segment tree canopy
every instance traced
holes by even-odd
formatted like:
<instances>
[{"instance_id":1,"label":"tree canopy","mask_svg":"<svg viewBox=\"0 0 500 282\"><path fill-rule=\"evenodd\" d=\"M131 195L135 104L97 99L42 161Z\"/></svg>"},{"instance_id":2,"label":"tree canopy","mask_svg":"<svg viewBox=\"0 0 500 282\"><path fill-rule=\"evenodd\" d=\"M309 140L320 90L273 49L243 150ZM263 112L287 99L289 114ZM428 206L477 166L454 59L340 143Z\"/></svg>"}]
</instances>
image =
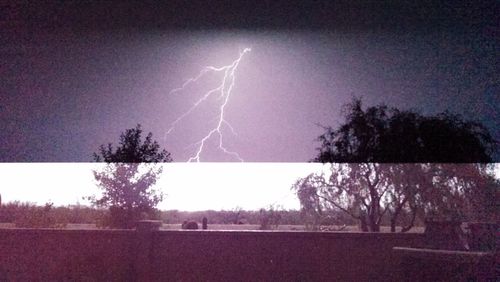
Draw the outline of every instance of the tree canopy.
<instances>
[{"instance_id":1,"label":"tree canopy","mask_svg":"<svg viewBox=\"0 0 500 282\"><path fill-rule=\"evenodd\" d=\"M300 201L303 212L310 215L314 218L320 218L325 215L342 212L359 221L361 230L378 232L382 223L389 224L393 233L399 225L402 232L411 230L418 216L421 220L427 216L434 216L452 219L485 220L497 220L493 202L497 201L500 191L498 183L491 174L489 165L477 164L469 164L407 163L331 163L329 172L321 173L314 173L297 181L293 187Z\"/></svg>"},{"instance_id":2,"label":"tree canopy","mask_svg":"<svg viewBox=\"0 0 500 282\"><path fill-rule=\"evenodd\" d=\"M371 107L364 110L360 99L355 99L344 107L346 121L336 129L325 127L326 132L317 138L321 144L314 160L329 165L329 172L314 173L297 181L292 188L296 192L301 204L302 210L317 222L322 217L342 212L359 221L362 231L379 231L384 220L389 222L392 232L398 224L403 232L412 228L417 217L436 216L449 218L491 220L494 214L487 206L492 203L488 198L498 199L498 181L493 181L491 168L498 145L485 127L478 123L464 120L460 117L446 112L435 116L425 116L413 111L402 111L382 105Z\"/></svg>"},{"instance_id":3,"label":"tree canopy","mask_svg":"<svg viewBox=\"0 0 500 282\"><path fill-rule=\"evenodd\" d=\"M172 161L170 153L164 149L160 151L160 147L158 143L152 139L152 133L150 132L143 142L141 137L142 133L141 125L139 124L134 128L128 129L123 133L120 136L119 146L114 150L111 142L107 146L101 145L98 153L93 153L94 161L98 162L115 163L147 163L170 162Z\"/></svg>"},{"instance_id":4,"label":"tree canopy","mask_svg":"<svg viewBox=\"0 0 500 282\"><path fill-rule=\"evenodd\" d=\"M326 127L325 133L319 136L318 140L321 144L314 161L326 163L337 162L376 162L381 163L422 162L488 163L493 162L498 146L497 142L483 125L476 122L463 120L460 116L445 112L434 116L425 116L413 111L402 111L382 105L370 107L364 110L360 99L355 99L344 107L346 121L339 128Z\"/></svg>"},{"instance_id":5,"label":"tree canopy","mask_svg":"<svg viewBox=\"0 0 500 282\"><path fill-rule=\"evenodd\" d=\"M139 124L136 128L128 129L120 136L119 146L114 150L111 142L106 148L104 145L100 146L99 153L94 153L94 160L98 162L104 161L108 165L101 171L94 171L94 176L102 192L101 198L89 197L93 204L100 206L109 207L111 216L109 224L114 227L127 228L132 227L135 221L152 214L157 204L163 200L163 192L153 189L153 187L162 172L162 168L154 165L159 162L171 162L172 160L169 153L165 150L160 151L160 147L158 143L152 139L152 133L148 134L143 142L141 138L142 130Z\"/></svg>"}]
</instances>

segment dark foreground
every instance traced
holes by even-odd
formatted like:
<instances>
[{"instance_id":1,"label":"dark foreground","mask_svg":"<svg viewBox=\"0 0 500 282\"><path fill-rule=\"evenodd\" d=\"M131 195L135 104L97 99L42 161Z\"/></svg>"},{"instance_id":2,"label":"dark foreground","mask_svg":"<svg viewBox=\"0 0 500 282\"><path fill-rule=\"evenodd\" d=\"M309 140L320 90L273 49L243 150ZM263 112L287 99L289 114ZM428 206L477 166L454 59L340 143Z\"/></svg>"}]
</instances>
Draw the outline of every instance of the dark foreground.
<instances>
[{"instance_id":1,"label":"dark foreground","mask_svg":"<svg viewBox=\"0 0 500 282\"><path fill-rule=\"evenodd\" d=\"M392 247L421 247L424 240L423 234L377 233L261 231L199 231L157 230L150 221L134 230L58 230L26 229L0 229L0 281L31 281L35 280L52 281L72 280L99 281L181 281L233 281L238 280L273 281L401 281L406 277L400 256L394 251ZM455 264L447 262L442 270L453 272L455 267L460 267L460 261ZM437 262L427 267L439 267Z\"/></svg>"}]
</instances>

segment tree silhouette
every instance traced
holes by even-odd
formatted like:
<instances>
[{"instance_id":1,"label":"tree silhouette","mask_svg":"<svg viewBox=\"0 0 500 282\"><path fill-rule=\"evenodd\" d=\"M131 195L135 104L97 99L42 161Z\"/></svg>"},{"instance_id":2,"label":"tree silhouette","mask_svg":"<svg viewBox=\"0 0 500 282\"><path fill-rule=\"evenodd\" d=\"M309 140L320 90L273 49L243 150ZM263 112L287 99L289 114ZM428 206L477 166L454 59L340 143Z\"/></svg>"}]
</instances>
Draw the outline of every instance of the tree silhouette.
<instances>
[{"instance_id":1,"label":"tree silhouette","mask_svg":"<svg viewBox=\"0 0 500 282\"><path fill-rule=\"evenodd\" d=\"M387 163L420 162L488 163L493 162L498 145L487 129L480 123L469 121L464 121L461 117L446 112L435 116L426 117L412 111L402 111L382 105L362 109L362 103L360 99L355 99L344 107L346 121L337 129L326 127L326 132L317 138L322 145L316 149L320 152L313 160L324 163L339 162L370 162Z\"/></svg>"},{"instance_id":2,"label":"tree silhouette","mask_svg":"<svg viewBox=\"0 0 500 282\"><path fill-rule=\"evenodd\" d=\"M393 233L398 224L402 225L402 231L408 231L414 224L417 215L426 215L464 218L471 215L471 206L480 206L481 201L485 201L484 193L477 193L494 185L486 180L491 178L491 167L488 163L492 161L497 148L497 144L485 127L478 123L463 120L458 116L445 113L429 117L424 116L412 111L402 111L382 105L363 110L361 100L355 99L344 107L346 122L337 129L326 127L326 132L317 138L321 143L315 161L330 164L330 173L312 174L297 181L293 187L299 198L303 211L316 216L330 212L343 212L358 220L363 231L379 231L383 219L388 217ZM476 195L483 195L482 200Z\"/></svg>"},{"instance_id":3,"label":"tree silhouette","mask_svg":"<svg viewBox=\"0 0 500 282\"><path fill-rule=\"evenodd\" d=\"M152 140L152 133L148 134L143 143L141 138L142 132L141 126L139 123L136 128L128 129L120 135L120 140L119 145L114 151L112 143L108 143L108 146L101 145L99 149L99 153L94 153L93 155L95 162L118 163L147 163L170 162L172 161L170 153L163 149L160 152L160 147L158 143Z\"/></svg>"},{"instance_id":4,"label":"tree silhouette","mask_svg":"<svg viewBox=\"0 0 500 282\"><path fill-rule=\"evenodd\" d=\"M98 184L102 191L102 195L99 199L94 196L88 197L94 205L108 207L110 211L110 220L107 224L113 227L125 228L129 228L133 227L135 221L151 215L155 207L163 198L163 193L152 188L155 184L162 171L162 167L157 167L156 163L161 162L171 162L172 160L169 153L165 150L160 151L160 147L157 142L152 140L152 133L149 133L143 142L141 138L142 132L141 126L137 124L136 128L128 129L120 135L120 142L115 150L110 142L107 147L101 145L98 153L94 153L94 160L98 162L103 161L108 165L101 171L94 171L94 176Z\"/></svg>"}]
</instances>

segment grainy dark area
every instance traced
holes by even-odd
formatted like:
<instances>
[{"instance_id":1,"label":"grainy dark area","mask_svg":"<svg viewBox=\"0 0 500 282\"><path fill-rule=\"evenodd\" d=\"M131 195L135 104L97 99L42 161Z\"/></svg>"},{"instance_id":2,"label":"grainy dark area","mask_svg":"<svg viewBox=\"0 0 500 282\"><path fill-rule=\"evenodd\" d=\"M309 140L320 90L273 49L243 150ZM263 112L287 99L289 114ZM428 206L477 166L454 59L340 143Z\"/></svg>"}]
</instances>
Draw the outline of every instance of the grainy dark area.
<instances>
[{"instance_id":1,"label":"grainy dark area","mask_svg":"<svg viewBox=\"0 0 500 282\"><path fill-rule=\"evenodd\" d=\"M422 245L423 234L326 233L263 231L155 231L144 235L135 231L103 230L54 230L0 229L0 280L21 281L46 280L57 281L64 280L131 281L149 279L155 281L176 280L191 281L208 280L213 281L246 280L292 280L323 281L327 280L372 281L399 281L398 262L397 257L392 254L392 247L397 246L417 247Z\"/></svg>"}]
</instances>

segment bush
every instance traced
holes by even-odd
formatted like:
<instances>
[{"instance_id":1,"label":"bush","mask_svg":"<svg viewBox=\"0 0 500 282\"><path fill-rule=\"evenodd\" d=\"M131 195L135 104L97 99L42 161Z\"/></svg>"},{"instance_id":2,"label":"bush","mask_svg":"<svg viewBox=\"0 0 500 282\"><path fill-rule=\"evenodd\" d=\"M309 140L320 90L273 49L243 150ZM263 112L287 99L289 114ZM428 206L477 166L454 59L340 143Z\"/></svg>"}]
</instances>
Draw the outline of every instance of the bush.
<instances>
[{"instance_id":1,"label":"bush","mask_svg":"<svg viewBox=\"0 0 500 282\"><path fill-rule=\"evenodd\" d=\"M42 207L28 204L20 205L16 212L15 217L13 221L16 227L23 228L64 228L68 224L66 217L58 217L53 208L53 203L47 203Z\"/></svg>"},{"instance_id":2,"label":"bush","mask_svg":"<svg viewBox=\"0 0 500 282\"><path fill-rule=\"evenodd\" d=\"M267 209L261 209L259 213L260 213L260 230L265 230L276 229L280 223L282 217L280 211L277 210L273 207L275 206L271 206Z\"/></svg>"}]
</instances>

